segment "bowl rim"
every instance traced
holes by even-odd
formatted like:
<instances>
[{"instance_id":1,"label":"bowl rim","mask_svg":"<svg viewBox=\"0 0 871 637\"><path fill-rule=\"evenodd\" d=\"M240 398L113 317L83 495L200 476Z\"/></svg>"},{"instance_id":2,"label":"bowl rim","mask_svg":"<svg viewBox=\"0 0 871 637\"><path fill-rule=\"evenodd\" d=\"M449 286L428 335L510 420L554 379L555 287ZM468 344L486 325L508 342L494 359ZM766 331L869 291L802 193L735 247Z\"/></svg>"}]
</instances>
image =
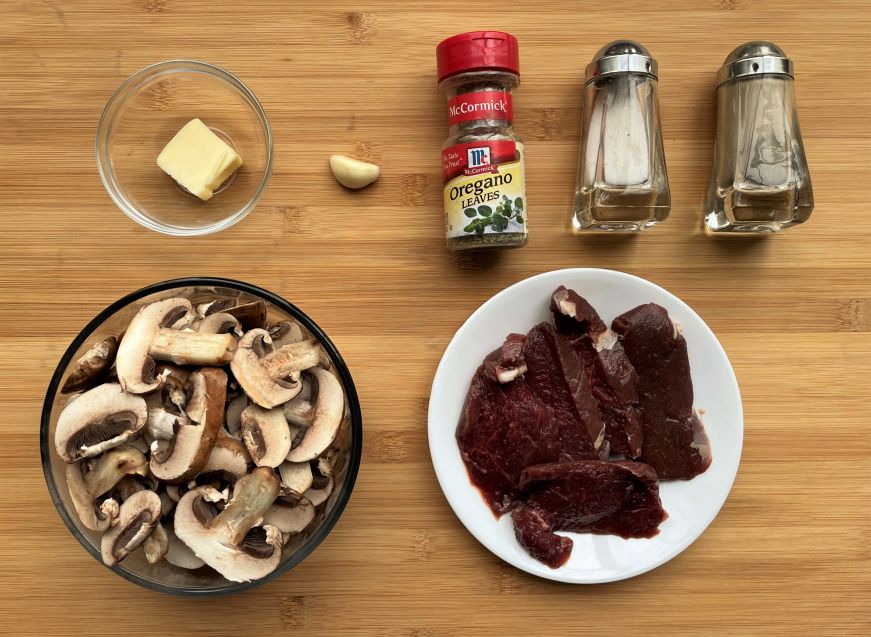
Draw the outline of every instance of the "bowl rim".
<instances>
[{"instance_id":1,"label":"bowl rim","mask_svg":"<svg viewBox=\"0 0 871 637\"><path fill-rule=\"evenodd\" d=\"M327 536L338 520L348 502L356 480L362 456L362 414L356 388L347 365L336 347L326 334L307 314L285 299L258 286L233 279L218 277L183 277L152 284L127 294L109 305L95 316L75 337L61 358L48 385L40 419L40 455L43 472L51 499L68 529L79 542L100 564L126 579L147 589L180 596L209 597L229 594L250 590L280 577L305 559ZM221 587L203 588L178 587L152 582L118 565L106 567L99 552L80 532L61 501L51 468L52 443L49 439L49 429L53 404L58 392L61 379L77 351L96 329L117 312L146 296L176 288L193 286L215 286L228 288L251 294L275 305L297 320L315 336L327 351L344 386L349 407L351 426L351 442L348 469L334 506L321 525L295 553L264 578L242 583L229 582Z\"/></svg>"},{"instance_id":2,"label":"bowl rim","mask_svg":"<svg viewBox=\"0 0 871 637\"><path fill-rule=\"evenodd\" d=\"M98 173L105 190L115 205L127 216L148 229L171 236L204 236L229 228L244 219L254 208L264 193L272 174L274 155L272 129L264 109L252 90L238 77L225 69L211 63L190 59L179 58L153 63L131 74L110 96L100 115L95 140L95 151ZM260 182L255 193L245 206L230 216L202 228L181 228L164 224L147 217L125 197L116 184L108 157L109 136L115 117L114 108L123 102L131 88L146 76L180 71L192 71L206 74L226 82L238 90L255 111L265 134L267 150L266 165Z\"/></svg>"}]
</instances>

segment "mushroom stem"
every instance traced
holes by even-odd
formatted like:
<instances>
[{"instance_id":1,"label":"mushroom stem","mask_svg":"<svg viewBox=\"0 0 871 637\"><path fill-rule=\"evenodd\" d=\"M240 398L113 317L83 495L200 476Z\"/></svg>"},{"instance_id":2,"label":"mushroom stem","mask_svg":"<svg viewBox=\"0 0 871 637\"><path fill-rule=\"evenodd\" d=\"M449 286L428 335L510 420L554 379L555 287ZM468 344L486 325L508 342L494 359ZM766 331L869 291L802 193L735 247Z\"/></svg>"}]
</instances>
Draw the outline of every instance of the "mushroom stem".
<instances>
[{"instance_id":1,"label":"mushroom stem","mask_svg":"<svg viewBox=\"0 0 871 637\"><path fill-rule=\"evenodd\" d=\"M85 482L89 491L94 498L107 492L120 482L122 478L128 475L146 476L148 472L148 462L142 453L131 447L123 447L111 450L97 459L92 468L85 476Z\"/></svg>"},{"instance_id":2,"label":"mushroom stem","mask_svg":"<svg viewBox=\"0 0 871 637\"><path fill-rule=\"evenodd\" d=\"M158 522L150 534L143 543L143 548L148 564L155 564L165 557L169 548L169 542L167 534L163 526Z\"/></svg>"},{"instance_id":3,"label":"mushroom stem","mask_svg":"<svg viewBox=\"0 0 871 637\"><path fill-rule=\"evenodd\" d=\"M325 353L319 344L313 339L310 339L286 345L265 357L263 363L268 375L274 378L285 378L328 361Z\"/></svg>"},{"instance_id":4,"label":"mushroom stem","mask_svg":"<svg viewBox=\"0 0 871 637\"><path fill-rule=\"evenodd\" d=\"M266 467L258 467L237 482L233 491L233 496L222 512L213 519L209 526L215 528L225 525L231 531L230 544L237 546L241 544L249 530L260 522L266 512L272 505L279 494L280 482L271 469Z\"/></svg>"},{"instance_id":5,"label":"mushroom stem","mask_svg":"<svg viewBox=\"0 0 871 637\"><path fill-rule=\"evenodd\" d=\"M168 360L179 365L194 365L211 366L228 364L232 359L236 349L237 342L232 334L212 334L197 332L187 332L160 327L156 332L147 353L156 360Z\"/></svg>"}]
</instances>

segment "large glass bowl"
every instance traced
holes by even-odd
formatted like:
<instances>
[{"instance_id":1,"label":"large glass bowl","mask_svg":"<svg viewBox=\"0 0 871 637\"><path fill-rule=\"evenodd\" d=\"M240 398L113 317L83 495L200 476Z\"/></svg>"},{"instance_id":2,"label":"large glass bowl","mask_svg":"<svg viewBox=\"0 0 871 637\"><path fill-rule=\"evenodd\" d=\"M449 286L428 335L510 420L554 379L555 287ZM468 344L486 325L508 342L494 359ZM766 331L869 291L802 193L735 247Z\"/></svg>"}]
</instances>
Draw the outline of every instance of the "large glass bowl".
<instances>
[{"instance_id":1,"label":"large glass bowl","mask_svg":"<svg viewBox=\"0 0 871 637\"><path fill-rule=\"evenodd\" d=\"M273 152L271 128L261 105L248 87L231 73L210 64L187 60L174 60L151 65L132 75L109 99L99 122L96 143L96 155L99 174L110 197L123 212L143 226L162 233L179 236L202 235L216 232L234 225L252 210L263 193L271 173ZM202 201L186 191L157 166L157 157L166 145L184 125L194 118L199 118L241 156L244 164L215 191L215 195L207 201Z\"/></svg>"},{"instance_id":2,"label":"large glass bowl","mask_svg":"<svg viewBox=\"0 0 871 637\"><path fill-rule=\"evenodd\" d=\"M343 386L346 398L344 419L332 448L339 450L334 460L335 486L332 494L311 524L284 546L280 565L267 577L247 583L231 583L207 567L188 572L163 561L153 565L147 563L141 550L137 550L117 565L108 568L125 578L144 587L175 595L206 596L232 593L247 590L277 578L291 569L313 551L328 534L340 516L351 494L360 462L362 445L362 421L359 401L350 372L335 346L321 329L306 314L289 302L265 290L243 282L216 278L183 278L155 284L132 293L117 301L98 314L76 337L61 358L48 387L41 417L40 436L42 466L51 497L59 513L71 532L87 551L102 564L100 549L101 533L89 530L81 524L71 501L65 478L66 465L54 451L54 435L58 416L70 397L59 392L74 362L94 343L107 337L123 333L130 320L142 305L166 298L181 296L202 302L219 297L238 298L240 303L258 300L267 301L269 321L293 319L321 343L331 360L332 366Z\"/></svg>"}]
</instances>

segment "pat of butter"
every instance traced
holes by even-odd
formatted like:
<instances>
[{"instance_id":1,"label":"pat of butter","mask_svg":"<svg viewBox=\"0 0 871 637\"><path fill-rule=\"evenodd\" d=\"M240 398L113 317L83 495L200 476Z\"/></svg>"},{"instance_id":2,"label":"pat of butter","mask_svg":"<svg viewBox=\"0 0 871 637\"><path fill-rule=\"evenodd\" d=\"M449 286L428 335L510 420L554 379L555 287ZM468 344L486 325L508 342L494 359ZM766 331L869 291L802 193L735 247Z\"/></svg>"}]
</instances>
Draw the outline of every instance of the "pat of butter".
<instances>
[{"instance_id":1,"label":"pat of butter","mask_svg":"<svg viewBox=\"0 0 871 637\"><path fill-rule=\"evenodd\" d=\"M157 163L160 168L191 193L202 200L208 200L213 196L214 190L242 165L242 158L199 119L193 119L180 129L158 156Z\"/></svg>"}]
</instances>

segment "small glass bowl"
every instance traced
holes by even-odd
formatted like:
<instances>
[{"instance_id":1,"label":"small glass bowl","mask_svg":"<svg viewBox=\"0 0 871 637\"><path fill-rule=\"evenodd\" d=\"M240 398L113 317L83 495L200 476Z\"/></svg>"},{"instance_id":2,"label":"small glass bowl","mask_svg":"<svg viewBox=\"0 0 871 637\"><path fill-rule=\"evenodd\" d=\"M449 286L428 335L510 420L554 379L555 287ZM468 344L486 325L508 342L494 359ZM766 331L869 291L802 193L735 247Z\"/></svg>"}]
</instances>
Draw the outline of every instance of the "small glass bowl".
<instances>
[{"instance_id":1,"label":"small glass bowl","mask_svg":"<svg viewBox=\"0 0 871 637\"><path fill-rule=\"evenodd\" d=\"M123 212L143 226L162 233L179 236L205 235L230 227L242 219L252 210L263 193L271 173L273 152L271 127L260 104L248 87L232 74L211 64L187 60L174 60L154 64L135 73L112 95L102 113L96 139L96 156L100 177L110 197ZM166 145L183 126L198 117L241 156L244 164L218 188L210 200L202 201L185 190L157 166L157 157Z\"/></svg>"},{"instance_id":2,"label":"small glass bowl","mask_svg":"<svg viewBox=\"0 0 871 637\"><path fill-rule=\"evenodd\" d=\"M197 303L219 298L236 298L241 303L261 300L266 301L269 322L293 319L325 348L345 393L345 414L332 449L337 451L331 458L334 465L334 490L309 526L282 548L281 562L273 572L264 578L244 583L230 582L208 567L186 571L163 561L153 565L146 563L142 549L135 551L117 565L108 568L126 579L146 588L181 596L214 596L244 591L278 578L303 560L323 541L338 520L349 499L357 476L362 450L362 416L355 386L347 366L335 346L321 329L304 312L280 297L250 284L227 279L198 277L177 279L155 284L132 293L115 302L100 313L78 334L61 358L48 387L41 416L40 443L42 467L51 498L69 530L88 552L102 564L100 549L101 533L89 530L82 525L71 500L65 477L66 465L58 456L54 448L54 437L58 416L73 395L60 394L60 387L76 361L92 344L109 336L122 334L133 316L144 304L181 295Z\"/></svg>"}]
</instances>

